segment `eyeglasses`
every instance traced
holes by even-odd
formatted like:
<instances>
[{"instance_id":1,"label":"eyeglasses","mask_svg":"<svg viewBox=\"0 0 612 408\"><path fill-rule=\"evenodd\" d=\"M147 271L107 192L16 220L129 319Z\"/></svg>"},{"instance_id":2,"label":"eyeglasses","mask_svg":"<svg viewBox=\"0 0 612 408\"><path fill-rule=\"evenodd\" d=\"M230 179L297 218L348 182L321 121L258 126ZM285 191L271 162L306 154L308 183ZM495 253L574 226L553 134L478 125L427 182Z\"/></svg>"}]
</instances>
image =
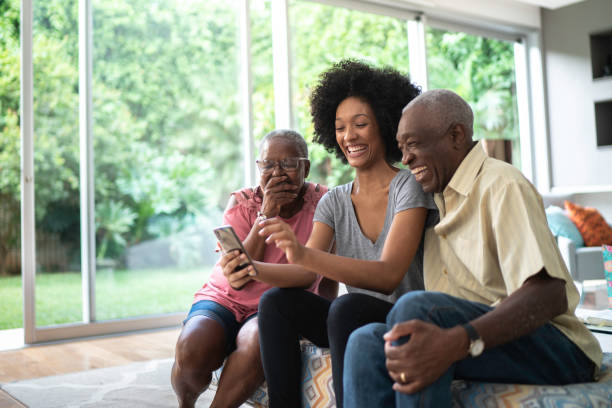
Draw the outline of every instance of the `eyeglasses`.
<instances>
[{"instance_id":1,"label":"eyeglasses","mask_svg":"<svg viewBox=\"0 0 612 408\"><path fill-rule=\"evenodd\" d=\"M259 169L262 173L268 173L273 172L278 165L283 170L292 172L297 170L301 161L307 161L307 158L299 157L290 157L279 161L271 160L256 160L256 163Z\"/></svg>"}]
</instances>

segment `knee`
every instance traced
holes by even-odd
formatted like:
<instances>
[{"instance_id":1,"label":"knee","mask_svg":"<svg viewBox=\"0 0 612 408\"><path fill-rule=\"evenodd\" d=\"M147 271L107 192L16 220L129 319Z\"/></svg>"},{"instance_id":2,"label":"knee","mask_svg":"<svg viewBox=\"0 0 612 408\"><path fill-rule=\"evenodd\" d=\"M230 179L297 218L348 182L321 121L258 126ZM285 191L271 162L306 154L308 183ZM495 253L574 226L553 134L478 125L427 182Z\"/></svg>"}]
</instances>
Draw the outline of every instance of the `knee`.
<instances>
[{"instance_id":1,"label":"knee","mask_svg":"<svg viewBox=\"0 0 612 408\"><path fill-rule=\"evenodd\" d=\"M351 319L355 312L355 303L359 298L358 294L347 294L337 298L331 303L328 314L327 321L328 330L343 326L345 322Z\"/></svg>"},{"instance_id":2,"label":"knee","mask_svg":"<svg viewBox=\"0 0 612 408\"><path fill-rule=\"evenodd\" d=\"M260 361L260 346L258 324L257 317L245 323L240 329L236 338L236 348L234 352L246 357L247 359L252 360Z\"/></svg>"},{"instance_id":3,"label":"knee","mask_svg":"<svg viewBox=\"0 0 612 408\"><path fill-rule=\"evenodd\" d=\"M290 289L280 288L271 288L262 295L259 302L258 311L259 319L261 322L261 316L271 314L275 314L279 311L283 310L291 304L289 292L291 291Z\"/></svg>"},{"instance_id":4,"label":"knee","mask_svg":"<svg viewBox=\"0 0 612 408\"><path fill-rule=\"evenodd\" d=\"M201 348L198 347L199 341L196 335L193 332L180 335L175 348L175 362L178 368L182 371L194 369L198 367L201 363L202 357Z\"/></svg>"},{"instance_id":5,"label":"knee","mask_svg":"<svg viewBox=\"0 0 612 408\"><path fill-rule=\"evenodd\" d=\"M382 323L370 323L355 330L350 334L347 345L345 356L345 366L350 362L350 366L354 369L358 369L361 365L366 370L371 369L369 358L379 354L384 353L384 343L383 336L387 330L386 325Z\"/></svg>"},{"instance_id":6,"label":"knee","mask_svg":"<svg viewBox=\"0 0 612 408\"><path fill-rule=\"evenodd\" d=\"M175 349L175 362L179 371L184 372L195 372L202 373L211 372L220 367L225 356L225 333L221 330L207 330L202 326L201 322L192 322L188 321L189 327L184 327L177 341Z\"/></svg>"},{"instance_id":7,"label":"knee","mask_svg":"<svg viewBox=\"0 0 612 408\"><path fill-rule=\"evenodd\" d=\"M416 319L428 321L430 310L435 307L444 304L448 295L439 292L417 291L411 291L400 297L391 310L387 317L387 324L391 326L397 323L409 320Z\"/></svg>"}]
</instances>

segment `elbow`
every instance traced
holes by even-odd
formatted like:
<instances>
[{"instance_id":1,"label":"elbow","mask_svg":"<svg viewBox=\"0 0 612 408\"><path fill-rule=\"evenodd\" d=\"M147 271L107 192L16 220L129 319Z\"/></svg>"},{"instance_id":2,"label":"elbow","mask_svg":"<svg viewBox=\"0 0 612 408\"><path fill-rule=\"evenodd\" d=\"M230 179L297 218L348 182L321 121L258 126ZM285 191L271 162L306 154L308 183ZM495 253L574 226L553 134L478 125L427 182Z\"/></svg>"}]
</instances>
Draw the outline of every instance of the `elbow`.
<instances>
[{"instance_id":1,"label":"elbow","mask_svg":"<svg viewBox=\"0 0 612 408\"><path fill-rule=\"evenodd\" d=\"M536 292L532 293L532 296L536 296L545 305L546 313L550 320L564 313L568 310L568 302L566 288L566 281L562 279L549 276L545 269L543 269L533 278L535 278L533 282L539 287Z\"/></svg>"},{"instance_id":2,"label":"elbow","mask_svg":"<svg viewBox=\"0 0 612 408\"><path fill-rule=\"evenodd\" d=\"M564 280L558 279L554 279L551 283L551 292L554 293L554 296L557 301L553 303L555 307L553 312L555 317L564 313L568 310L568 302L566 290L566 284Z\"/></svg>"},{"instance_id":3,"label":"elbow","mask_svg":"<svg viewBox=\"0 0 612 408\"><path fill-rule=\"evenodd\" d=\"M398 279L393 279L389 281L385 281L381 282L382 286L377 289L378 292L384 295L388 296L392 294L397 288L401 282L401 279L397 280Z\"/></svg>"},{"instance_id":4,"label":"elbow","mask_svg":"<svg viewBox=\"0 0 612 408\"><path fill-rule=\"evenodd\" d=\"M406 268L401 265L392 265L391 268L385 269L381 275L385 277L384 279L380 279L379 282L380 287L376 290L383 294L388 296L393 294L394 292L402 282L404 278Z\"/></svg>"},{"instance_id":5,"label":"elbow","mask_svg":"<svg viewBox=\"0 0 612 408\"><path fill-rule=\"evenodd\" d=\"M309 271L307 271L304 277L302 286L305 288L308 288L312 286L315 282L317 278L317 274L313 272Z\"/></svg>"}]
</instances>

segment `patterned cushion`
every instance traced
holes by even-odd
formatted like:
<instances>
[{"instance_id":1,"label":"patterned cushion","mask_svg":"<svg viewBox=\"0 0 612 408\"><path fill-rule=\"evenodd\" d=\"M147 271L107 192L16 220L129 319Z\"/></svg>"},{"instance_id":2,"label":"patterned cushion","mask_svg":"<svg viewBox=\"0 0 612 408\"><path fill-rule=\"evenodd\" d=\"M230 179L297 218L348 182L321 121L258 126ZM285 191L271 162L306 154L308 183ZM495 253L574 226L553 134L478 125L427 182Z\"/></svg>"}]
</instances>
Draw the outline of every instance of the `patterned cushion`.
<instances>
[{"instance_id":1,"label":"patterned cushion","mask_svg":"<svg viewBox=\"0 0 612 408\"><path fill-rule=\"evenodd\" d=\"M331 367L331 358L329 349L325 348L320 348L306 340L301 340L302 362L302 378L303 402L302 406L305 408L331 408L336 406L335 401L332 378Z\"/></svg>"},{"instance_id":2,"label":"patterned cushion","mask_svg":"<svg viewBox=\"0 0 612 408\"><path fill-rule=\"evenodd\" d=\"M612 400L612 353L605 353L599 382L575 384L560 386L531 385L472 382L458 380L453 382L452 389L453 400L452 404L453 408L481 408L508 407L525 408L548 407L610 407ZM336 408L331 375L331 359L328 349L322 349L303 339L301 343L303 366L303 408ZM265 382L246 403L258 408L268 407L267 388ZM221 370L221 368L213 374L212 386L216 387Z\"/></svg>"},{"instance_id":3,"label":"patterned cushion","mask_svg":"<svg viewBox=\"0 0 612 408\"><path fill-rule=\"evenodd\" d=\"M565 200L565 207L569 214L570 219L574 222L581 234L584 240L586 246L599 246L605 244L612 244L612 228L606 222L602 215L594 208L581 206Z\"/></svg>"},{"instance_id":4,"label":"patterned cushion","mask_svg":"<svg viewBox=\"0 0 612 408\"><path fill-rule=\"evenodd\" d=\"M482 407L519 407L523 408L542 407L610 407L612 403L612 353L605 353L599 382L573 384L562 386L525 385L458 381L453 381L453 408Z\"/></svg>"},{"instance_id":5,"label":"patterned cushion","mask_svg":"<svg viewBox=\"0 0 612 408\"><path fill-rule=\"evenodd\" d=\"M604 271L607 283L607 290L609 305L612 309L612 245L602 245L602 254L604 265Z\"/></svg>"},{"instance_id":6,"label":"patterned cushion","mask_svg":"<svg viewBox=\"0 0 612 408\"><path fill-rule=\"evenodd\" d=\"M570 239L577 248L585 245L581 234L575 225L561 208L553 205L549 206L545 211L548 224L550 229L554 236L562 236Z\"/></svg>"},{"instance_id":7,"label":"patterned cushion","mask_svg":"<svg viewBox=\"0 0 612 408\"><path fill-rule=\"evenodd\" d=\"M302 406L305 408L335 408L335 401L333 389L331 369L331 360L329 349L325 348L319 348L312 343L303 339L300 343L302 354L302 393L303 399ZM268 407L268 401L267 386L265 381L247 402L249 404L257 408ZM211 387L216 388L223 366L214 372Z\"/></svg>"}]
</instances>

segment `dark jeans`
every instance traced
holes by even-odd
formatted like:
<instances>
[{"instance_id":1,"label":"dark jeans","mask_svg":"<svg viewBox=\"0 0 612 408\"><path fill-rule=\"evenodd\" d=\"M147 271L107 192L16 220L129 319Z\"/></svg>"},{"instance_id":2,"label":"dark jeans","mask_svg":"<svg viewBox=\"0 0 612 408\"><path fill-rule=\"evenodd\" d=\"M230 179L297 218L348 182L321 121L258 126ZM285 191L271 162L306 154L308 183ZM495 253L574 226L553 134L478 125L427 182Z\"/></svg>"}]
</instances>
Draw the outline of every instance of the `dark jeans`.
<instances>
[{"instance_id":1,"label":"dark jeans","mask_svg":"<svg viewBox=\"0 0 612 408\"><path fill-rule=\"evenodd\" d=\"M476 381L529 384L548 384L552 385L593 381L594 365L583 352L550 323L542 326L533 332L503 345L488 349L476 358L469 357L452 364L438 380L414 394L403 394L392 389L393 382L386 369L383 334L392 328L394 324L413 319L417 319L448 328L470 321L490 311L491 307L437 292L413 291L402 296L394 306L385 323L373 323L358 329L350 337L346 352L344 386L346 392L344 399L345 406L352 408L389 407L403 408L412 407L451 407L451 383L454 378ZM403 337L398 343L406 342L409 337Z\"/></svg>"},{"instance_id":2,"label":"dark jeans","mask_svg":"<svg viewBox=\"0 0 612 408\"><path fill-rule=\"evenodd\" d=\"M300 335L320 347L329 347L331 354L333 382L337 406L342 407L343 398L342 394L344 354L349 335L357 328L371 322L384 322L393 304L364 294L347 294L336 299L332 302L305 290L290 288L272 288L260 298L258 317L260 346L264 371L268 387L270 408L280 407L284 408L301 407L302 402L301 389L302 362L299 344Z\"/></svg>"}]
</instances>

